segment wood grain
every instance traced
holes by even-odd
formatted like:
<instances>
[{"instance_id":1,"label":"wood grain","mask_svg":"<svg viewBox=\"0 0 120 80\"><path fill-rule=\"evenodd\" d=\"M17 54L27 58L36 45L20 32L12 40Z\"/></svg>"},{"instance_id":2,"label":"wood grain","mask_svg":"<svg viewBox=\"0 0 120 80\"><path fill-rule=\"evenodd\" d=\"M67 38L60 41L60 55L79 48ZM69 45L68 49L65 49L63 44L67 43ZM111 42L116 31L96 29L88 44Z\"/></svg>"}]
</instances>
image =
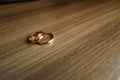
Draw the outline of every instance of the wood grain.
<instances>
[{"instance_id":1,"label":"wood grain","mask_svg":"<svg viewBox=\"0 0 120 80\"><path fill-rule=\"evenodd\" d=\"M119 80L120 78L120 0L59 0L61 1L55 0L41 0L39 1L29 2L9 4L0 5L0 37L1 35L0 42L0 80ZM51 45L41 45L43 46L28 43L27 40L28 36L35 31L39 31L52 32L55 37L55 42Z\"/></svg>"}]
</instances>

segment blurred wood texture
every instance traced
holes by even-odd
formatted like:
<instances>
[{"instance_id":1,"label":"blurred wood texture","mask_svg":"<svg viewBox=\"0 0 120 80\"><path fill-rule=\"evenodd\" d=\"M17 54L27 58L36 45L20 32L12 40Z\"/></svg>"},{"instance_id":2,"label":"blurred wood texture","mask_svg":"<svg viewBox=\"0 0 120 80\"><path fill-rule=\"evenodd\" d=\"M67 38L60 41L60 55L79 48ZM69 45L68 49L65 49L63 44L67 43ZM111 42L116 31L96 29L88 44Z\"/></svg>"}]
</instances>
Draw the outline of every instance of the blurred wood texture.
<instances>
[{"instance_id":1,"label":"blurred wood texture","mask_svg":"<svg viewBox=\"0 0 120 80\"><path fill-rule=\"evenodd\" d=\"M7 4L1 4L0 7L0 80L120 80L120 0L40 0L36 1ZM31 44L27 42L28 35L36 31L42 31L49 32L53 33L55 37L55 42L51 45L41 45Z\"/></svg>"}]
</instances>

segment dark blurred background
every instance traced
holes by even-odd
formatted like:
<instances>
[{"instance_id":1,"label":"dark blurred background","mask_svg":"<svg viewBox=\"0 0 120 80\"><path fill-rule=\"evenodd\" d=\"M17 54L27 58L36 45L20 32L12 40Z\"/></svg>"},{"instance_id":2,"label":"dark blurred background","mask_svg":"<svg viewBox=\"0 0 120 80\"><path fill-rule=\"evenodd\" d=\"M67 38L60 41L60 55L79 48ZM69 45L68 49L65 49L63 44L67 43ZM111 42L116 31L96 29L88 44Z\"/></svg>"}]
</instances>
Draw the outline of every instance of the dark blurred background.
<instances>
[{"instance_id":1,"label":"dark blurred background","mask_svg":"<svg viewBox=\"0 0 120 80\"><path fill-rule=\"evenodd\" d=\"M9 3L18 2L31 1L36 1L34 0L0 0L0 3Z\"/></svg>"}]
</instances>

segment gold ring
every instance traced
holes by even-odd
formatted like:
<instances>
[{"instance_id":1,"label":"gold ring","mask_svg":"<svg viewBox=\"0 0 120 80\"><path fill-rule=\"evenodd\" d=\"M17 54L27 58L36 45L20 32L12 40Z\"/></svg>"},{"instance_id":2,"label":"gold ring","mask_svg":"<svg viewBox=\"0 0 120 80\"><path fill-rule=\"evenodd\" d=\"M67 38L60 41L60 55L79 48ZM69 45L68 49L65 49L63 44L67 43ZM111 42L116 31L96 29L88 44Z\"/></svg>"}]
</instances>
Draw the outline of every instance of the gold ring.
<instances>
[{"instance_id":1,"label":"gold ring","mask_svg":"<svg viewBox=\"0 0 120 80\"><path fill-rule=\"evenodd\" d=\"M45 44L49 44L53 42L54 38L53 34L51 33L50 33L39 31L40 32L36 32L32 34L29 38L29 40L31 43L35 43L41 45ZM48 39L49 37L49 40L45 41L46 38ZM46 36L47 36L48 37L46 37Z\"/></svg>"},{"instance_id":2,"label":"gold ring","mask_svg":"<svg viewBox=\"0 0 120 80\"><path fill-rule=\"evenodd\" d=\"M54 38L53 34L51 33L43 32L44 37L45 36L49 36L47 38L49 37L49 40L47 41L38 40L38 44L42 45L45 44L51 44L53 42Z\"/></svg>"},{"instance_id":3,"label":"gold ring","mask_svg":"<svg viewBox=\"0 0 120 80\"><path fill-rule=\"evenodd\" d=\"M37 32L36 32L32 34L29 38L29 41L32 43L37 43L39 39L40 40L44 37L43 34L45 34L41 31Z\"/></svg>"}]
</instances>

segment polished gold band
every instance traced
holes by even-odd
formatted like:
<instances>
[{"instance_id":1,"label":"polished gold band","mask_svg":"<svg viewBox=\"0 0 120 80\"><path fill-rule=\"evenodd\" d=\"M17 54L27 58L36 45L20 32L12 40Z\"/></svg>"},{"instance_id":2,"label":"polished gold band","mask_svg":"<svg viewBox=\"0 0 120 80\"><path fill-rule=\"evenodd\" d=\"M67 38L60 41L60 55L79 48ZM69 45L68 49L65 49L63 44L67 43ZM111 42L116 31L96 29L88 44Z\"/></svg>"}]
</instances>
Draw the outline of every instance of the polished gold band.
<instances>
[{"instance_id":1,"label":"polished gold band","mask_svg":"<svg viewBox=\"0 0 120 80\"><path fill-rule=\"evenodd\" d=\"M54 38L54 37L52 33L49 33L40 31L38 32L33 33L29 38L29 41L32 43L36 43L40 45L49 44L53 42ZM48 41L44 41L43 37L44 38L47 38L44 36L48 36L49 37L46 37L50 39Z\"/></svg>"},{"instance_id":2,"label":"polished gold band","mask_svg":"<svg viewBox=\"0 0 120 80\"><path fill-rule=\"evenodd\" d=\"M53 42L54 38L53 34L51 33L44 32L43 35L44 36L48 35L50 39L49 40L44 42L44 40L42 43L41 39L39 42L38 40L38 44L42 45L45 44L51 44Z\"/></svg>"}]
</instances>

